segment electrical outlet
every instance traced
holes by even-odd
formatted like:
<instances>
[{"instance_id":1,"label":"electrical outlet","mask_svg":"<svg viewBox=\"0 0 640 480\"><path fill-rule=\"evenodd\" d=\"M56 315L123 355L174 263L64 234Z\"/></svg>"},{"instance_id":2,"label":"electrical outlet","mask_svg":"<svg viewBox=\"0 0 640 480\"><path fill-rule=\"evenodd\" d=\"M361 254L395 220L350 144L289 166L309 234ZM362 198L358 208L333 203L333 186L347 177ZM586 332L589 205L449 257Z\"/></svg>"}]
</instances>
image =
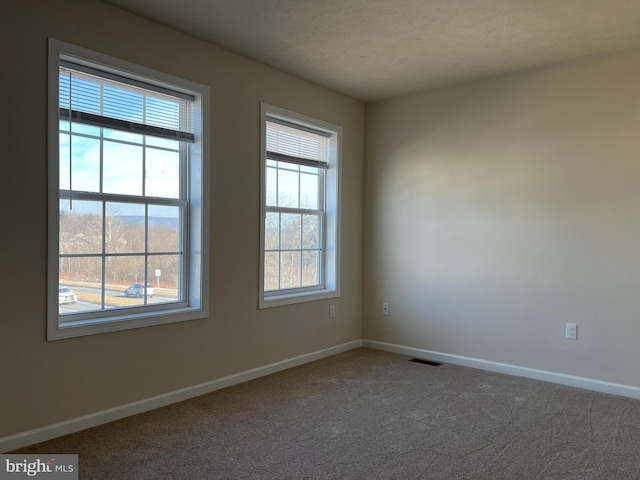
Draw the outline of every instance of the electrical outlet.
<instances>
[{"instance_id":1,"label":"electrical outlet","mask_svg":"<svg viewBox=\"0 0 640 480\"><path fill-rule=\"evenodd\" d=\"M566 338L568 339L577 340L577 324L573 323L566 323Z\"/></svg>"},{"instance_id":2,"label":"electrical outlet","mask_svg":"<svg viewBox=\"0 0 640 480\"><path fill-rule=\"evenodd\" d=\"M330 305L329 314L330 318L335 318L336 314L336 309L334 304Z\"/></svg>"},{"instance_id":3,"label":"electrical outlet","mask_svg":"<svg viewBox=\"0 0 640 480\"><path fill-rule=\"evenodd\" d=\"M386 302L385 301L382 305L382 315L387 316L391 315L390 314L390 303Z\"/></svg>"}]
</instances>

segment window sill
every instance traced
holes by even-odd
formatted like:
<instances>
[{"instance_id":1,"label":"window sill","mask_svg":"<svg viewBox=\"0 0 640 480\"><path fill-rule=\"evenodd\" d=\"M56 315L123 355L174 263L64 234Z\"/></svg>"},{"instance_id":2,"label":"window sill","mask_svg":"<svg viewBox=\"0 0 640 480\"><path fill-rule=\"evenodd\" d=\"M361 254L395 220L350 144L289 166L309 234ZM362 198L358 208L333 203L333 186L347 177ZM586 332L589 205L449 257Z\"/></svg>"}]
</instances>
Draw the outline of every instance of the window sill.
<instances>
[{"instance_id":1,"label":"window sill","mask_svg":"<svg viewBox=\"0 0 640 480\"><path fill-rule=\"evenodd\" d=\"M121 315L96 319L65 322L58 322L58 326L51 328L48 334L48 340L55 340L125 330L206 318L208 313L202 308L192 307L184 307L159 311L127 315Z\"/></svg>"},{"instance_id":2,"label":"window sill","mask_svg":"<svg viewBox=\"0 0 640 480\"><path fill-rule=\"evenodd\" d=\"M268 308L308 302L326 299L340 297L340 292L336 289L324 289L312 291L291 293L277 295L263 296L260 300L259 305L259 309L264 309Z\"/></svg>"}]
</instances>

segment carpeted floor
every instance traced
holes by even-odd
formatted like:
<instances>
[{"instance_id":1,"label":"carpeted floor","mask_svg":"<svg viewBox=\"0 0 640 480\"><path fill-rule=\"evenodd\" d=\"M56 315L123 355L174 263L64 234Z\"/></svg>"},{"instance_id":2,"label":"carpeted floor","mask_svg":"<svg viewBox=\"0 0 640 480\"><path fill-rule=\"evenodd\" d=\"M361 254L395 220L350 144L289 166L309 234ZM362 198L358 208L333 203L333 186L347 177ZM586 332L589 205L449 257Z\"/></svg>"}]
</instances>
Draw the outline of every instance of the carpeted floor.
<instances>
[{"instance_id":1,"label":"carpeted floor","mask_svg":"<svg viewBox=\"0 0 640 480\"><path fill-rule=\"evenodd\" d=\"M640 401L446 364L436 367L411 362L404 356L362 348L169 406L23 449L19 453L78 453L81 479L335 479L582 479L640 479Z\"/></svg>"}]
</instances>

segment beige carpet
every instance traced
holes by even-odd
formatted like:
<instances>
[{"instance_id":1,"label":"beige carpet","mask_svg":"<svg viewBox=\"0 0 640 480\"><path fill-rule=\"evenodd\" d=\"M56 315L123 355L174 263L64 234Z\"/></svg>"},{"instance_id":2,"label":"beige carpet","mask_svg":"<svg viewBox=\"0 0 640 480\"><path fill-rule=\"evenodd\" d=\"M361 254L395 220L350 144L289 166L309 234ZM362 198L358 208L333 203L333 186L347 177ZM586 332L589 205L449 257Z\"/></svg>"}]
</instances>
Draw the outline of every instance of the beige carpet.
<instances>
[{"instance_id":1,"label":"beige carpet","mask_svg":"<svg viewBox=\"0 0 640 480\"><path fill-rule=\"evenodd\" d=\"M408 357L362 348L200 397L20 450L24 453L79 453L80 479L509 479L640 479L640 401L446 364L436 367L409 362Z\"/></svg>"}]
</instances>

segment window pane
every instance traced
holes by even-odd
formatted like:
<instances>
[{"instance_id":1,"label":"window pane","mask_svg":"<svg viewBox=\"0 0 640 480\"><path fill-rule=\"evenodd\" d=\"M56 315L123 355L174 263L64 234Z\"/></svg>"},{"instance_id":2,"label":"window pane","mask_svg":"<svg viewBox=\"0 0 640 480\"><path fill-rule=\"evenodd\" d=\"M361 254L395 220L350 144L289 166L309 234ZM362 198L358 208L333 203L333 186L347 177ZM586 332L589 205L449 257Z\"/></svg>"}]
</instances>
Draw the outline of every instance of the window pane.
<instances>
[{"instance_id":1,"label":"window pane","mask_svg":"<svg viewBox=\"0 0 640 480\"><path fill-rule=\"evenodd\" d=\"M151 252L181 252L180 239L180 207L150 205L148 208L148 238L149 243L148 250Z\"/></svg>"},{"instance_id":2,"label":"window pane","mask_svg":"<svg viewBox=\"0 0 640 480\"><path fill-rule=\"evenodd\" d=\"M72 75L72 86L71 91L72 105L72 109L95 114L100 114L100 106L101 102L100 85L98 82L82 78ZM61 81L60 90L60 106L66 108L70 105L68 101L69 95L69 85L67 80L64 85Z\"/></svg>"},{"instance_id":3,"label":"window pane","mask_svg":"<svg viewBox=\"0 0 640 480\"><path fill-rule=\"evenodd\" d=\"M88 138L74 135L72 137L72 186L73 190L93 192L99 192L100 186L100 143L99 139ZM69 152L66 150L67 157L60 157L60 166L66 164L67 169L69 162L68 158Z\"/></svg>"},{"instance_id":4,"label":"window pane","mask_svg":"<svg viewBox=\"0 0 640 480\"><path fill-rule=\"evenodd\" d=\"M153 287L153 290L149 289L149 296L153 291L153 301L149 300L148 303L158 303L175 302L179 300L179 295L181 279L181 275L182 255L150 255L148 258L148 272L147 283Z\"/></svg>"},{"instance_id":5,"label":"window pane","mask_svg":"<svg viewBox=\"0 0 640 480\"><path fill-rule=\"evenodd\" d=\"M144 107L144 98L142 94L136 93L124 88L120 88L109 85L104 85L103 90L103 115L108 117L120 119L128 121L141 123L144 119L143 111Z\"/></svg>"},{"instance_id":6,"label":"window pane","mask_svg":"<svg viewBox=\"0 0 640 480\"><path fill-rule=\"evenodd\" d=\"M306 251L302 253L302 286L311 286L319 284L319 251Z\"/></svg>"},{"instance_id":7,"label":"window pane","mask_svg":"<svg viewBox=\"0 0 640 480\"><path fill-rule=\"evenodd\" d=\"M100 286L102 278L102 258L99 256L83 256L79 257L61 257L61 263L67 264L61 267L60 278L63 280L72 280L76 284L79 282L86 284L96 284Z\"/></svg>"},{"instance_id":8,"label":"window pane","mask_svg":"<svg viewBox=\"0 0 640 480\"><path fill-rule=\"evenodd\" d=\"M100 137L100 127L93 126L75 122L71 123L72 133L80 133L97 137Z\"/></svg>"},{"instance_id":9,"label":"window pane","mask_svg":"<svg viewBox=\"0 0 640 480\"><path fill-rule=\"evenodd\" d=\"M280 288L293 288L301 286L300 279L300 273L301 251L296 251L294 252L281 252L280 277Z\"/></svg>"},{"instance_id":10,"label":"window pane","mask_svg":"<svg viewBox=\"0 0 640 480\"><path fill-rule=\"evenodd\" d=\"M62 190L69 190L70 186L69 179L70 181L70 156L69 147L70 135L61 133L59 136L59 188Z\"/></svg>"},{"instance_id":11,"label":"window pane","mask_svg":"<svg viewBox=\"0 0 640 480\"><path fill-rule=\"evenodd\" d=\"M313 135L301 136L299 146L299 155L308 158L315 159L326 160L326 138Z\"/></svg>"},{"instance_id":12,"label":"window pane","mask_svg":"<svg viewBox=\"0 0 640 480\"><path fill-rule=\"evenodd\" d=\"M105 294L105 308L119 308L142 305L144 304L144 256L139 256L110 256L106 258L105 267L105 279L106 283Z\"/></svg>"},{"instance_id":13,"label":"window pane","mask_svg":"<svg viewBox=\"0 0 640 480\"><path fill-rule=\"evenodd\" d=\"M104 128L104 138L112 140L119 140L127 142L142 144L143 140L143 135L121 131L119 130L108 129Z\"/></svg>"},{"instance_id":14,"label":"window pane","mask_svg":"<svg viewBox=\"0 0 640 480\"><path fill-rule=\"evenodd\" d=\"M107 253L144 253L145 231L145 210L144 205L136 204L115 203L109 202L106 205L105 232L105 248Z\"/></svg>"},{"instance_id":15,"label":"window pane","mask_svg":"<svg viewBox=\"0 0 640 480\"><path fill-rule=\"evenodd\" d=\"M326 161L327 149L327 138L322 136L293 127L267 121L266 124L266 136L267 150L285 154L293 156L317 160Z\"/></svg>"},{"instance_id":16,"label":"window pane","mask_svg":"<svg viewBox=\"0 0 640 480\"><path fill-rule=\"evenodd\" d=\"M147 146L152 146L179 151L179 142L175 140L171 140L150 136L146 136L145 141Z\"/></svg>"},{"instance_id":17,"label":"window pane","mask_svg":"<svg viewBox=\"0 0 640 480\"><path fill-rule=\"evenodd\" d=\"M297 171L292 171L279 168L278 171L278 205L281 207L288 207L297 208L299 205L299 188L298 190L299 174Z\"/></svg>"},{"instance_id":18,"label":"window pane","mask_svg":"<svg viewBox=\"0 0 640 480\"><path fill-rule=\"evenodd\" d=\"M60 200L59 227L59 252L61 255L68 254L76 255L81 254L93 254L102 252L102 209L101 202L91 201L73 201L71 205L68 200Z\"/></svg>"},{"instance_id":19,"label":"window pane","mask_svg":"<svg viewBox=\"0 0 640 480\"><path fill-rule=\"evenodd\" d=\"M107 141L104 141L103 192L108 193L131 195L142 195L142 147Z\"/></svg>"},{"instance_id":20,"label":"window pane","mask_svg":"<svg viewBox=\"0 0 640 480\"><path fill-rule=\"evenodd\" d=\"M102 257L67 257L59 259L59 275L58 310L60 315L66 315L81 312L101 310L101 297Z\"/></svg>"},{"instance_id":21,"label":"window pane","mask_svg":"<svg viewBox=\"0 0 640 480\"><path fill-rule=\"evenodd\" d=\"M300 249L302 244L301 233L301 214L281 214L281 227L280 231L281 249Z\"/></svg>"},{"instance_id":22,"label":"window pane","mask_svg":"<svg viewBox=\"0 0 640 480\"><path fill-rule=\"evenodd\" d=\"M264 279L264 288L266 291L271 290L275 290L279 288L279 260L280 254L277 252L265 252Z\"/></svg>"},{"instance_id":23,"label":"window pane","mask_svg":"<svg viewBox=\"0 0 640 480\"><path fill-rule=\"evenodd\" d=\"M59 278L58 297L58 312L61 317L61 323L66 320L63 316L76 313L100 310L101 306L100 284L92 284L82 281L71 281L61 277ZM64 273L64 268L68 262L72 262L79 261L79 259L66 259L60 259L60 274ZM95 258L90 261L97 261L101 259Z\"/></svg>"},{"instance_id":24,"label":"window pane","mask_svg":"<svg viewBox=\"0 0 640 480\"><path fill-rule=\"evenodd\" d=\"M271 151L278 152L278 130L276 125L268 121L266 123L266 150Z\"/></svg>"},{"instance_id":25,"label":"window pane","mask_svg":"<svg viewBox=\"0 0 640 480\"><path fill-rule=\"evenodd\" d=\"M269 212L266 214L265 227L265 250L277 250L279 247L279 232L280 228L279 221L279 213Z\"/></svg>"},{"instance_id":26,"label":"window pane","mask_svg":"<svg viewBox=\"0 0 640 480\"><path fill-rule=\"evenodd\" d=\"M273 168L266 168L266 206L277 206L277 169Z\"/></svg>"},{"instance_id":27,"label":"window pane","mask_svg":"<svg viewBox=\"0 0 640 480\"><path fill-rule=\"evenodd\" d=\"M303 231L302 248L307 249L315 249L319 248L320 232L320 217L317 215L303 215Z\"/></svg>"},{"instance_id":28,"label":"window pane","mask_svg":"<svg viewBox=\"0 0 640 480\"><path fill-rule=\"evenodd\" d=\"M319 174L300 174L300 208L319 209Z\"/></svg>"},{"instance_id":29,"label":"window pane","mask_svg":"<svg viewBox=\"0 0 640 480\"><path fill-rule=\"evenodd\" d=\"M180 126L179 122L180 118L180 105L182 102L176 100L175 98L171 99L161 98L154 95L146 95L146 115L145 120L147 124L175 130L180 130Z\"/></svg>"},{"instance_id":30,"label":"window pane","mask_svg":"<svg viewBox=\"0 0 640 480\"><path fill-rule=\"evenodd\" d=\"M180 168L179 153L175 152L151 148L147 148L146 153L145 192L146 196L170 198L180 198Z\"/></svg>"}]
</instances>

